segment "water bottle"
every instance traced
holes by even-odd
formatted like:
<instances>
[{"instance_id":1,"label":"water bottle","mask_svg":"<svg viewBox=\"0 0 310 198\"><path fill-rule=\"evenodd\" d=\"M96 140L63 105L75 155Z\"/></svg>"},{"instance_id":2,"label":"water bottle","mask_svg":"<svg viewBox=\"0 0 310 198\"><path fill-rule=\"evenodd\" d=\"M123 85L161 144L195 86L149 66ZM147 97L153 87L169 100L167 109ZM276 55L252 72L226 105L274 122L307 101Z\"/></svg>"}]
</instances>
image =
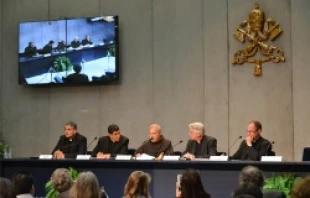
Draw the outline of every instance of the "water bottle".
<instances>
[{"instance_id":1,"label":"water bottle","mask_svg":"<svg viewBox=\"0 0 310 198\"><path fill-rule=\"evenodd\" d=\"M12 158L12 151L10 146L8 146L4 148L4 158L8 159Z\"/></svg>"}]
</instances>

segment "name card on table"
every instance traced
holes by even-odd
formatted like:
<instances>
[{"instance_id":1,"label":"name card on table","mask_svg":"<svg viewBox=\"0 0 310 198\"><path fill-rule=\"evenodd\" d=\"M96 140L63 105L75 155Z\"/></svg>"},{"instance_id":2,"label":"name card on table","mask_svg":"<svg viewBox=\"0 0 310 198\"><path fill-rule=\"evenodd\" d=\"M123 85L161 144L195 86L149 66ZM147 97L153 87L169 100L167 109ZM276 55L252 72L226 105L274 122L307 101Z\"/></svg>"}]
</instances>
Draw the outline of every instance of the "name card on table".
<instances>
[{"instance_id":1,"label":"name card on table","mask_svg":"<svg viewBox=\"0 0 310 198\"><path fill-rule=\"evenodd\" d=\"M170 156L166 155L163 157L163 161L176 161L180 160L180 156L175 155L174 157L174 155Z\"/></svg>"},{"instance_id":2,"label":"name card on table","mask_svg":"<svg viewBox=\"0 0 310 198\"><path fill-rule=\"evenodd\" d=\"M43 154L39 156L39 159L51 159L54 157L50 154Z\"/></svg>"},{"instance_id":3,"label":"name card on table","mask_svg":"<svg viewBox=\"0 0 310 198\"><path fill-rule=\"evenodd\" d=\"M228 156L210 156L210 161L228 161Z\"/></svg>"},{"instance_id":4,"label":"name card on table","mask_svg":"<svg viewBox=\"0 0 310 198\"><path fill-rule=\"evenodd\" d=\"M115 159L116 160L131 160L132 156L130 155L117 155Z\"/></svg>"},{"instance_id":5,"label":"name card on table","mask_svg":"<svg viewBox=\"0 0 310 198\"><path fill-rule=\"evenodd\" d=\"M153 156L151 156L143 153L141 156L137 157L136 156L136 160L153 160L156 158Z\"/></svg>"},{"instance_id":6,"label":"name card on table","mask_svg":"<svg viewBox=\"0 0 310 198\"><path fill-rule=\"evenodd\" d=\"M283 157L281 156L262 156L261 159L261 161L270 162L282 162L283 161Z\"/></svg>"},{"instance_id":7,"label":"name card on table","mask_svg":"<svg viewBox=\"0 0 310 198\"><path fill-rule=\"evenodd\" d=\"M91 155L77 155L76 159L79 160L89 160L91 157Z\"/></svg>"}]
</instances>

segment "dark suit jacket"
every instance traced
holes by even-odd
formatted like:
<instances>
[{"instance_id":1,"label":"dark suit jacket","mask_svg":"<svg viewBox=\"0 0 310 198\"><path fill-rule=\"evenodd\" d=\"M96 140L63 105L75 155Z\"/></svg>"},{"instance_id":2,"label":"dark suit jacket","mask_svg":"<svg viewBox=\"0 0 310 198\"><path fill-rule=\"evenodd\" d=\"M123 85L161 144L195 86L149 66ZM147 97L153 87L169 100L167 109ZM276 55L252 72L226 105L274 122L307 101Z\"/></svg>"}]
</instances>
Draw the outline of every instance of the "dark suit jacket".
<instances>
[{"instance_id":1,"label":"dark suit jacket","mask_svg":"<svg viewBox=\"0 0 310 198\"><path fill-rule=\"evenodd\" d=\"M86 44L92 45L94 43L86 39L83 39L82 41L82 45L88 45Z\"/></svg>"},{"instance_id":2,"label":"dark suit jacket","mask_svg":"<svg viewBox=\"0 0 310 198\"><path fill-rule=\"evenodd\" d=\"M76 133L75 137L70 142L66 136L64 135L60 136L59 140L57 144L52 152L53 155L55 151L60 150L64 153L66 158L74 158L78 155L76 154L86 154L87 146L87 141L86 137L83 136L78 133Z\"/></svg>"},{"instance_id":3,"label":"dark suit jacket","mask_svg":"<svg viewBox=\"0 0 310 198\"><path fill-rule=\"evenodd\" d=\"M109 153L109 145L110 141L109 136L104 136L99 138L98 143L94 149L93 150L92 156L94 157L96 156L98 152L107 153ZM114 153L110 153L112 157L116 156L118 154L128 154L128 149L129 139L126 137L122 135L121 134L120 140L117 144L116 152Z\"/></svg>"},{"instance_id":4,"label":"dark suit jacket","mask_svg":"<svg viewBox=\"0 0 310 198\"><path fill-rule=\"evenodd\" d=\"M276 190L263 190L263 197L266 198L286 198L286 196L284 192Z\"/></svg>"},{"instance_id":5,"label":"dark suit jacket","mask_svg":"<svg viewBox=\"0 0 310 198\"><path fill-rule=\"evenodd\" d=\"M68 75L67 78L66 78L63 80L67 83L78 83L85 82L89 82L88 76L85 74L80 74L75 73Z\"/></svg>"},{"instance_id":6,"label":"dark suit jacket","mask_svg":"<svg viewBox=\"0 0 310 198\"><path fill-rule=\"evenodd\" d=\"M217 155L217 139L213 137L204 135L201 141L201 154L198 156L195 157L206 157L204 158ZM196 151L196 146L198 143L197 141L193 140L188 140L187 144L186 149L183 154L187 153L187 152L195 155Z\"/></svg>"},{"instance_id":7,"label":"dark suit jacket","mask_svg":"<svg viewBox=\"0 0 310 198\"><path fill-rule=\"evenodd\" d=\"M268 154L272 148L272 146L270 142L262 137L261 137L255 142L253 142L251 147L248 146L245 140L242 141L240 145L238 150L236 152L232 157L229 158L233 159L242 160L247 160L260 161L262 155L263 156L268 155Z\"/></svg>"}]
</instances>

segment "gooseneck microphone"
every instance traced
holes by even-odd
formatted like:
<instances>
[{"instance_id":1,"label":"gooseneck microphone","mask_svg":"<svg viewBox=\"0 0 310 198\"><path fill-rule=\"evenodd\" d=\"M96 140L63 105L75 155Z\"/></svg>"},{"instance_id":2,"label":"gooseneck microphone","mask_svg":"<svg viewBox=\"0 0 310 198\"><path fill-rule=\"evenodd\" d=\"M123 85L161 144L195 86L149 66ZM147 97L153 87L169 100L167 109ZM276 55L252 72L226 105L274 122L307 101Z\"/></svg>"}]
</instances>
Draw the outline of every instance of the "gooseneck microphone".
<instances>
[{"instance_id":1,"label":"gooseneck microphone","mask_svg":"<svg viewBox=\"0 0 310 198\"><path fill-rule=\"evenodd\" d=\"M270 141L266 150L265 156L268 156L269 150L272 145L276 143L273 141L271 143Z\"/></svg>"},{"instance_id":2,"label":"gooseneck microphone","mask_svg":"<svg viewBox=\"0 0 310 198\"><path fill-rule=\"evenodd\" d=\"M183 140L181 140L174 145L173 146L172 148L174 149L175 147L183 142Z\"/></svg>"},{"instance_id":3,"label":"gooseneck microphone","mask_svg":"<svg viewBox=\"0 0 310 198\"><path fill-rule=\"evenodd\" d=\"M98 139L97 135L95 138L94 136L94 139L89 143L87 147L85 155L86 154L87 154L88 149L94 141Z\"/></svg>"},{"instance_id":4,"label":"gooseneck microphone","mask_svg":"<svg viewBox=\"0 0 310 198\"><path fill-rule=\"evenodd\" d=\"M228 156L230 156L230 150L235 144L238 140L242 139L242 136L239 136L231 145L228 149Z\"/></svg>"}]
</instances>

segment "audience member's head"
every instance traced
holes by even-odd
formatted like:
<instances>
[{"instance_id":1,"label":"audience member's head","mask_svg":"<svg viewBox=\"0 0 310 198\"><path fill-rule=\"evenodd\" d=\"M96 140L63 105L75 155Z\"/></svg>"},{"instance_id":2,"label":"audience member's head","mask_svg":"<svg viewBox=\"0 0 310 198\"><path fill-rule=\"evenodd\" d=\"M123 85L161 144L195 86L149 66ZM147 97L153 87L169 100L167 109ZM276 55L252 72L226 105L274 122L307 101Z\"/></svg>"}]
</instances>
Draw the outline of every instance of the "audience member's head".
<instances>
[{"instance_id":1,"label":"audience member's head","mask_svg":"<svg viewBox=\"0 0 310 198\"><path fill-rule=\"evenodd\" d=\"M69 190L73 184L73 180L71 174L68 169L64 168L57 168L53 173L51 177L52 184L54 189L58 191L60 193L64 192Z\"/></svg>"},{"instance_id":2,"label":"audience member's head","mask_svg":"<svg viewBox=\"0 0 310 198\"><path fill-rule=\"evenodd\" d=\"M78 179L74 183L70 191L70 197L73 198L100 198L101 195L99 185L97 178L92 172L88 171L86 172L81 172L78 177Z\"/></svg>"},{"instance_id":3,"label":"audience member's head","mask_svg":"<svg viewBox=\"0 0 310 198\"><path fill-rule=\"evenodd\" d=\"M302 179L295 184L291 192L291 198L309 198L310 196L310 176L307 177Z\"/></svg>"},{"instance_id":4,"label":"audience member's head","mask_svg":"<svg viewBox=\"0 0 310 198\"><path fill-rule=\"evenodd\" d=\"M119 127L115 124L112 124L108 126L108 131L109 137L112 142L117 142L119 141L121 136L120 135L120 131Z\"/></svg>"},{"instance_id":5,"label":"audience member's head","mask_svg":"<svg viewBox=\"0 0 310 198\"><path fill-rule=\"evenodd\" d=\"M234 191L233 198L240 198L251 197L251 196L255 198L263 198L263 193L260 187L254 184L250 183L248 184L243 184L239 185L239 187Z\"/></svg>"},{"instance_id":6,"label":"audience member's head","mask_svg":"<svg viewBox=\"0 0 310 198\"><path fill-rule=\"evenodd\" d=\"M161 130L161 126L158 124L151 124L149 128L149 137L150 141L155 142L157 142L161 140L162 138Z\"/></svg>"},{"instance_id":7,"label":"audience member's head","mask_svg":"<svg viewBox=\"0 0 310 198\"><path fill-rule=\"evenodd\" d=\"M186 169L182 174L182 176L179 189L181 194L180 197L183 198L190 198L194 197L201 198L210 198L210 196L205 190L202 184L201 178L200 175L197 170L191 169Z\"/></svg>"},{"instance_id":8,"label":"audience member's head","mask_svg":"<svg viewBox=\"0 0 310 198\"><path fill-rule=\"evenodd\" d=\"M13 175L12 181L15 191L16 195L25 194L30 194L34 195L35 190L34 185L34 179L31 173L27 172L29 171L22 170L17 172Z\"/></svg>"},{"instance_id":9,"label":"audience member's head","mask_svg":"<svg viewBox=\"0 0 310 198\"><path fill-rule=\"evenodd\" d=\"M16 198L16 195L14 191L14 187L10 180L6 179L7 178L0 177L0 198Z\"/></svg>"},{"instance_id":10,"label":"audience member's head","mask_svg":"<svg viewBox=\"0 0 310 198\"><path fill-rule=\"evenodd\" d=\"M200 141L205 133L205 128L203 124L199 122L194 122L190 124L189 125L189 135L191 140L193 140Z\"/></svg>"},{"instance_id":11,"label":"audience member's head","mask_svg":"<svg viewBox=\"0 0 310 198\"><path fill-rule=\"evenodd\" d=\"M75 72L75 73L79 74L80 73L82 69L81 65L77 64L75 65L74 65L73 69Z\"/></svg>"},{"instance_id":12,"label":"audience member's head","mask_svg":"<svg viewBox=\"0 0 310 198\"><path fill-rule=\"evenodd\" d=\"M133 171L129 177L124 189L124 197L127 198L135 198L141 196L141 197L150 198L149 189L149 185L151 178L149 174L142 171Z\"/></svg>"},{"instance_id":13,"label":"audience member's head","mask_svg":"<svg viewBox=\"0 0 310 198\"><path fill-rule=\"evenodd\" d=\"M259 187L263 187L264 183L264 176L262 171L256 167L252 166L246 166L248 167L244 167L240 173L239 178L239 185L246 184L253 184L258 186Z\"/></svg>"}]
</instances>

